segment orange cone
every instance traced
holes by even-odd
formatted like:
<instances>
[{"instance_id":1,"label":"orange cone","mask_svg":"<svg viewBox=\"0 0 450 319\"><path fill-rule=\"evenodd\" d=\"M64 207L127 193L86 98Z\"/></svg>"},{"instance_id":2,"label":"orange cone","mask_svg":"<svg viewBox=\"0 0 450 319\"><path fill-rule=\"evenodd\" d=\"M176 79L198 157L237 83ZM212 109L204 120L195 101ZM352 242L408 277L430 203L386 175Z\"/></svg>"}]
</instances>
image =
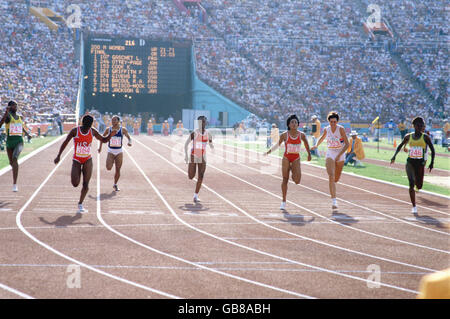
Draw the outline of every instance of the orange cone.
<instances>
[{"instance_id":1,"label":"orange cone","mask_svg":"<svg viewBox=\"0 0 450 319\"><path fill-rule=\"evenodd\" d=\"M394 139L393 147L396 148L397 146L396 140Z\"/></svg>"}]
</instances>

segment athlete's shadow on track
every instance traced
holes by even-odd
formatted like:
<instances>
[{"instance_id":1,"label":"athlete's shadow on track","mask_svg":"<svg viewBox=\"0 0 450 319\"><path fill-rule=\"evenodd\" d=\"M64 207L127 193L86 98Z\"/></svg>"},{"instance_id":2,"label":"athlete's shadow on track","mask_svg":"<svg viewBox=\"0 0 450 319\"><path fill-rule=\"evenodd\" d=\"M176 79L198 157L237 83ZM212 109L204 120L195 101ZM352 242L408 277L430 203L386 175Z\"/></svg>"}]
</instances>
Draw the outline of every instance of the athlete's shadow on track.
<instances>
[{"instance_id":1,"label":"athlete's shadow on track","mask_svg":"<svg viewBox=\"0 0 450 319\"><path fill-rule=\"evenodd\" d=\"M0 201L0 208L3 208L9 205L11 203L7 202Z\"/></svg>"},{"instance_id":2,"label":"athlete's shadow on track","mask_svg":"<svg viewBox=\"0 0 450 319\"><path fill-rule=\"evenodd\" d=\"M200 203L197 203L193 204L189 203L187 203L183 206L179 206L179 209L195 214L197 214L203 211L206 211L210 209L205 207Z\"/></svg>"},{"instance_id":3,"label":"athlete's shadow on track","mask_svg":"<svg viewBox=\"0 0 450 319\"><path fill-rule=\"evenodd\" d=\"M441 208L448 208L448 205L440 203L427 199L423 198L419 198L419 200L418 201L425 206L433 206Z\"/></svg>"},{"instance_id":4,"label":"athlete's shadow on track","mask_svg":"<svg viewBox=\"0 0 450 319\"><path fill-rule=\"evenodd\" d=\"M336 210L332 212L332 220L333 220L340 223L344 225L350 226L358 222L359 221L353 218L353 217L343 213L340 213Z\"/></svg>"},{"instance_id":5,"label":"athlete's shadow on track","mask_svg":"<svg viewBox=\"0 0 450 319\"><path fill-rule=\"evenodd\" d=\"M117 194L117 192L115 191L111 191L111 193L107 194L109 193L104 193L100 194L100 201L106 200L114 198ZM89 198L96 200L97 200L97 197L95 197L91 195L89 195Z\"/></svg>"},{"instance_id":6,"label":"athlete's shadow on track","mask_svg":"<svg viewBox=\"0 0 450 319\"><path fill-rule=\"evenodd\" d=\"M414 216L419 223L436 226L438 228L445 228L445 225L438 220L430 216L422 215L424 216L419 216L419 214L418 213L414 213Z\"/></svg>"},{"instance_id":7,"label":"athlete's shadow on track","mask_svg":"<svg viewBox=\"0 0 450 319\"><path fill-rule=\"evenodd\" d=\"M306 217L300 214L290 214L288 211L284 210L283 213L283 215L285 219L281 220L281 221L290 223L291 225L298 226L303 226L307 224L312 223L315 219L315 217L311 217L311 219L307 220L304 218Z\"/></svg>"},{"instance_id":8,"label":"athlete's shadow on track","mask_svg":"<svg viewBox=\"0 0 450 319\"><path fill-rule=\"evenodd\" d=\"M44 217L39 217L39 220L44 223L48 225L53 225L56 227L66 227L70 225L80 225L84 224L93 226L93 224L89 222L83 223L76 223L74 222L82 218L82 213L78 213L74 215L76 216L69 216L67 215L58 217L55 221L51 222L47 221Z\"/></svg>"}]
</instances>

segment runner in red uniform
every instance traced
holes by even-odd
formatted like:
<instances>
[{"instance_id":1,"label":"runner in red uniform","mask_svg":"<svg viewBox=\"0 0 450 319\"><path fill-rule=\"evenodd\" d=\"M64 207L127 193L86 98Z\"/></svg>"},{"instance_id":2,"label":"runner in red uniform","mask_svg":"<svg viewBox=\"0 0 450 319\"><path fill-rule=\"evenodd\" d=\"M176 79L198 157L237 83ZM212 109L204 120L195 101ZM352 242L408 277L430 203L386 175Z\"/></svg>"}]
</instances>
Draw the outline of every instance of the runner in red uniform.
<instances>
[{"instance_id":1,"label":"runner in red uniform","mask_svg":"<svg viewBox=\"0 0 450 319\"><path fill-rule=\"evenodd\" d=\"M188 165L188 175L189 179L195 178L197 166L198 168L198 177L193 200L195 203L200 202L198 195L203 179L206 168L206 146L209 144L211 148L214 148L211 135L206 130L206 122L207 120L205 116L199 116L197 120L199 124L198 126L199 128L190 134L185 144L185 160ZM188 147L192 140L193 146L191 150L190 159L188 153Z\"/></svg>"},{"instance_id":2,"label":"runner in red uniform","mask_svg":"<svg viewBox=\"0 0 450 319\"><path fill-rule=\"evenodd\" d=\"M265 153L266 156L275 150L284 142L285 144L285 150L282 161L282 173L283 179L281 187L283 199L280 208L281 210L285 210L286 204L286 199L289 177L289 172L292 171L292 178L295 183L299 184L301 180L300 150L302 141L304 142L305 148L308 154L308 161L311 161L311 155L308 142L306 136L303 132L298 131L299 121L298 117L295 115L291 115L287 120L288 131L284 132L280 137L279 142L273 146L270 150Z\"/></svg>"},{"instance_id":3,"label":"runner in red uniform","mask_svg":"<svg viewBox=\"0 0 450 319\"><path fill-rule=\"evenodd\" d=\"M92 126L94 119L91 115L85 115L82 119L82 125L72 129L61 146L58 154L54 161L56 165L60 160L60 156L72 138L74 142L74 154L72 163L71 178L71 182L74 187L78 186L81 178L81 174L83 174L83 186L81 192L80 199L78 203L78 212L80 213L84 212L83 202L89 188L89 182L92 176L93 166L91 156L91 146L93 138L94 137L103 143L107 143L113 135L117 134L117 130L112 130L108 136L104 137L94 128Z\"/></svg>"}]
</instances>

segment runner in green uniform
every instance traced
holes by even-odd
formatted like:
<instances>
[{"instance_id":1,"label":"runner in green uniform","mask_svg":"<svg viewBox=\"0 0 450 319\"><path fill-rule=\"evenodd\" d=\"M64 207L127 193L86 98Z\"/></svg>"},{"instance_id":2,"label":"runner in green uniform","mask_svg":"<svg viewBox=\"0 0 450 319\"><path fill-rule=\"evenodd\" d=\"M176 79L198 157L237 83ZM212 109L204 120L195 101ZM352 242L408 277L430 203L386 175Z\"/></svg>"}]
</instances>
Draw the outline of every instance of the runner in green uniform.
<instances>
[{"instance_id":1,"label":"runner in green uniform","mask_svg":"<svg viewBox=\"0 0 450 319\"><path fill-rule=\"evenodd\" d=\"M416 117L412 122L415 128L415 132L407 134L398 146L394 155L391 160L391 164L395 162L395 158L397 154L402 148L405 145L409 145L409 149L406 167L406 171L409 182L409 191L411 202L413 206L412 211L413 214L417 214L414 185L416 187L418 192L422 188L424 177L424 170L426 162L425 154L428 146L431 152L431 162L429 166L430 173L434 165L435 151L431 139L427 134L423 133L424 131L425 123L422 117Z\"/></svg>"},{"instance_id":2,"label":"runner in green uniform","mask_svg":"<svg viewBox=\"0 0 450 319\"><path fill-rule=\"evenodd\" d=\"M6 148L9 162L12 167L13 177L13 191L18 192L17 181L19 167L18 162L18 158L20 154L23 149L23 134L26 134L31 139L31 135L25 130L26 126L21 116L17 114L17 103L14 101L10 101L3 116L0 120L0 128L5 122L6 134L7 138L6 143Z\"/></svg>"}]
</instances>

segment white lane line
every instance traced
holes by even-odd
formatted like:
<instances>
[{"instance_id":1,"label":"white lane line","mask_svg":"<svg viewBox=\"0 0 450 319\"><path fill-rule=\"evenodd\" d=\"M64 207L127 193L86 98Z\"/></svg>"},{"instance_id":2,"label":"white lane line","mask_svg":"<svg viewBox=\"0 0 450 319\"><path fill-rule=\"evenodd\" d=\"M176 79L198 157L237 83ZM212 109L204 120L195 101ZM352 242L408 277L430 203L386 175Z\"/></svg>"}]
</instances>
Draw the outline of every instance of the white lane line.
<instances>
[{"instance_id":1,"label":"white lane line","mask_svg":"<svg viewBox=\"0 0 450 319\"><path fill-rule=\"evenodd\" d=\"M60 230L68 228L90 228L94 227L101 228L105 227L102 225L68 225L66 226L28 226L24 228L29 229L41 229L56 230ZM184 227L184 225L177 223L154 223L150 224L146 223L140 223L138 224L110 224L110 226L115 227L155 227L166 226L171 227L176 226L180 226ZM260 225L260 222L193 222L192 225L209 225L213 226L226 225ZM287 223L294 224L304 224L304 222L286 221L281 221L277 222L273 221L267 221L266 224L279 224L283 225ZM0 227L0 231L16 230L20 229L17 227ZM331 224L333 223L327 222L312 222L318 224ZM394 224L399 222L376 222L379 223L385 223ZM248 218L245 216L236 216L242 218Z\"/></svg>"},{"instance_id":2,"label":"white lane line","mask_svg":"<svg viewBox=\"0 0 450 319\"><path fill-rule=\"evenodd\" d=\"M197 228L187 223L179 217L176 213L171 211L175 218L190 228L211 237L248 250L278 259L294 263L306 267L311 268L328 273L368 283L368 279L342 274L332 270L308 264L303 263L256 249L233 242L224 239ZM428 271L435 272L435 270L417 266L405 264L400 262L397 262L383 258L369 255L333 245L295 234L270 226L258 220L219 194L203 183L202 186L207 189L220 198L234 207L245 215L259 223L275 230L287 233L291 235L318 243L324 245L328 246L349 252L351 252L365 256L400 264ZM136 140L140 144L184 174L187 174L185 172L146 145L141 142ZM382 286L415 294L419 293L416 291L384 283L379 283ZM149 183L151 182L143 171L141 169L141 172Z\"/></svg>"},{"instance_id":3,"label":"white lane line","mask_svg":"<svg viewBox=\"0 0 450 319\"><path fill-rule=\"evenodd\" d=\"M450 233L441 231L415 224L388 214L386 214L377 210L372 209L366 206L363 206L347 200L343 199L338 199L341 201L353 206L376 213L376 214L381 215L412 226L421 228L430 231L450 236ZM329 198L329 194L325 193L302 184L296 185L293 181L289 180L289 182L293 185L302 187L320 194L325 196ZM247 165L237 162L237 164L251 170L255 171L260 172L259 170L251 167ZM271 174L265 174L280 180L282 180L282 178L278 176ZM224 159L223 157L214 154L214 156ZM237 154L240 156L244 156L245 155ZM306 172L305 175L309 175ZM324 218L326 217L321 216ZM229 151L224 151L227 152Z\"/></svg>"},{"instance_id":4,"label":"white lane line","mask_svg":"<svg viewBox=\"0 0 450 319\"><path fill-rule=\"evenodd\" d=\"M366 206L362 206L352 202L344 199L338 198L341 201L357 207L373 212L377 214L382 215L387 217L412 226L424 229L430 231L450 236L449 232L444 232L412 223L407 221L381 212L370 208ZM303 187L310 190L321 194L329 198L329 194L320 191L303 185L304 184L296 185L290 179L289 183L294 184L292 185ZM237 164L247 168L255 171L260 172L260 171L256 169L241 163L237 161ZM240 154L223 150L224 152L236 155L247 158L245 155ZM302 172L302 174L312 176L324 180L328 181L327 179L306 173ZM280 179L280 177L272 174L265 174L275 178ZM163 143L156 141L155 142L165 146L169 148L170 147ZM256 160L262 163L267 163L258 159ZM214 156L223 158L224 157L213 154ZM353 188L359 189L357 186ZM176 151L173 147L172 149ZM381 194L376 194L381 196Z\"/></svg>"},{"instance_id":5,"label":"white lane line","mask_svg":"<svg viewBox=\"0 0 450 319\"><path fill-rule=\"evenodd\" d=\"M160 266L141 265L91 265L94 267L108 269L135 269L158 270L191 270L198 271L202 269L198 267ZM268 268L244 267L221 267L211 268L216 270L241 271L272 271L297 272L320 273L317 270L301 268ZM200 265L271 265L269 264L278 265L291 265L287 262L214 262L209 261L205 262L195 262L195 264ZM71 264L0 264L0 267L9 268L65 268ZM407 275L418 275L422 276L429 273L423 272L409 272L387 271L380 271L380 274ZM365 270L344 270L338 269L337 272L344 273L353 273L372 274L373 272Z\"/></svg>"},{"instance_id":6,"label":"white lane line","mask_svg":"<svg viewBox=\"0 0 450 319\"><path fill-rule=\"evenodd\" d=\"M385 236L349 226L327 218L309 209L287 199L287 202L296 206L312 214L325 219L337 225L349 228L351 230L360 232L377 237L410 245L443 253L450 254L450 252L431 247L409 242L398 239ZM232 174L222 170L216 167L209 163L208 166L217 170L236 179L253 187L257 189L281 200L282 197L267 190L249 182L236 176ZM286 233L293 234L284 230L270 226L256 218L252 216L251 218L261 223L266 226ZM165 147L176 151L176 150L164 144L157 141L153 141ZM185 174L187 174L175 165L169 161L169 163ZM297 233L293 236L299 236ZM408 223L409 222L401 221L404 223ZM145 147L145 145L138 141L140 143ZM376 258L382 258L380 257L373 257ZM434 270L428 269L426 269L432 271Z\"/></svg>"},{"instance_id":7,"label":"white lane line","mask_svg":"<svg viewBox=\"0 0 450 319\"><path fill-rule=\"evenodd\" d=\"M117 232L115 231L105 223L101 215L101 204L100 177L100 156L99 154L97 161L97 196L96 200L97 204L97 208L96 213L97 217L100 221L108 230L112 231L117 234ZM150 288L152 291L165 296L175 299L181 299L181 298L171 294L158 290L151 288Z\"/></svg>"},{"instance_id":8,"label":"white lane line","mask_svg":"<svg viewBox=\"0 0 450 319\"><path fill-rule=\"evenodd\" d=\"M295 292L262 283L245 278L220 271L201 265L200 265L177 256L172 255L158 250L133 239L119 232L108 225L104 221L99 211L98 210L97 215L102 224L106 227L111 231L115 233L119 236L128 240L140 246L152 251L174 259L187 264L228 277L262 287L270 289L302 298L313 299L313 297ZM176 219L184 224L184 222L178 218L172 208L149 179L128 151L129 150L124 149L125 152L130 158L140 172L169 210L176 218Z\"/></svg>"},{"instance_id":9,"label":"white lane line","mask_svg":"<svg viewBox=\"0 0 450 319\"><path fill-rule=\"evenodd\" d=\"M33 241L39 245L43 247L57 255L73 263L105 276L119 281L166 297L173 298L178 298L178 297L164 293L146 286L125 279L105 272L95 268L82 262L75 259L64 254L47 244L39 240L26 230L22 224L21 219L22 215L25 210L52 176L67 157L71 153L73 146L64 156L40 185L30 197L23 207L19 211L16 216L16 223L19 229L28 237Z\"/></svg>"},{"instance_id":10,"label":"white lane line","mask_svg":"<svg viewBox=\"0 0 450 319\"><path fill-rule=\"evenodd\" d=\"M378 193L358 187L352 185L346 184L340 181L339 184L344 186L362 191L388 199L406 204L411 207L411 203L403 200ZM401 185L388 182L367 177L354 174L351 174L346 172L342 172L342 174L350 176L364 179L379 183L385 184L401 188L408 189L408 187ZM422 208L442 214L450 216L450 214L446 212L420 205L416 206ZM261 153L256 151L226 144L222 143L222 145L237 149L248 151L257 154L261 155ZM450 197L443 195L435 193L422 191L423 193L443 198L450 200ZM303 174L323 180L328 182L328 179L310 173L302 172ZM301 163L309 166L318 168L325 171L324 167L302 161ZM281 158L275 155L271 154L269 156L274 158L280 160ZM269 164L269 163L259 160L257 160L261 163Z\"/></svg>"},{"instance_id":11,"label":"white lane line","mask_svg":"<svg viewBox=\"0 0 450 319\"><path fill-rule=\"evenodd\" d=\"M18 160L18 164L20 165L26 161L30 158L44 150L48 148L59 141L67 135L65 134L64 134L54 140L35 150L23 157ZM0 169L0 176L11 170L11 166L9 164L8 166L2 169Z\"/></svg>"},{"instance_id":12,"label":"white lane line","mask_svg":"<svg viewBox=\"0 0 450 319\"><path fill-rule=\"evenodd\" d=\"M25 299L36 299L32 297L15 289L5 285L1 283L0 284L0 288L10 292L19 296Z\"/></svg>"}]
</instances>

